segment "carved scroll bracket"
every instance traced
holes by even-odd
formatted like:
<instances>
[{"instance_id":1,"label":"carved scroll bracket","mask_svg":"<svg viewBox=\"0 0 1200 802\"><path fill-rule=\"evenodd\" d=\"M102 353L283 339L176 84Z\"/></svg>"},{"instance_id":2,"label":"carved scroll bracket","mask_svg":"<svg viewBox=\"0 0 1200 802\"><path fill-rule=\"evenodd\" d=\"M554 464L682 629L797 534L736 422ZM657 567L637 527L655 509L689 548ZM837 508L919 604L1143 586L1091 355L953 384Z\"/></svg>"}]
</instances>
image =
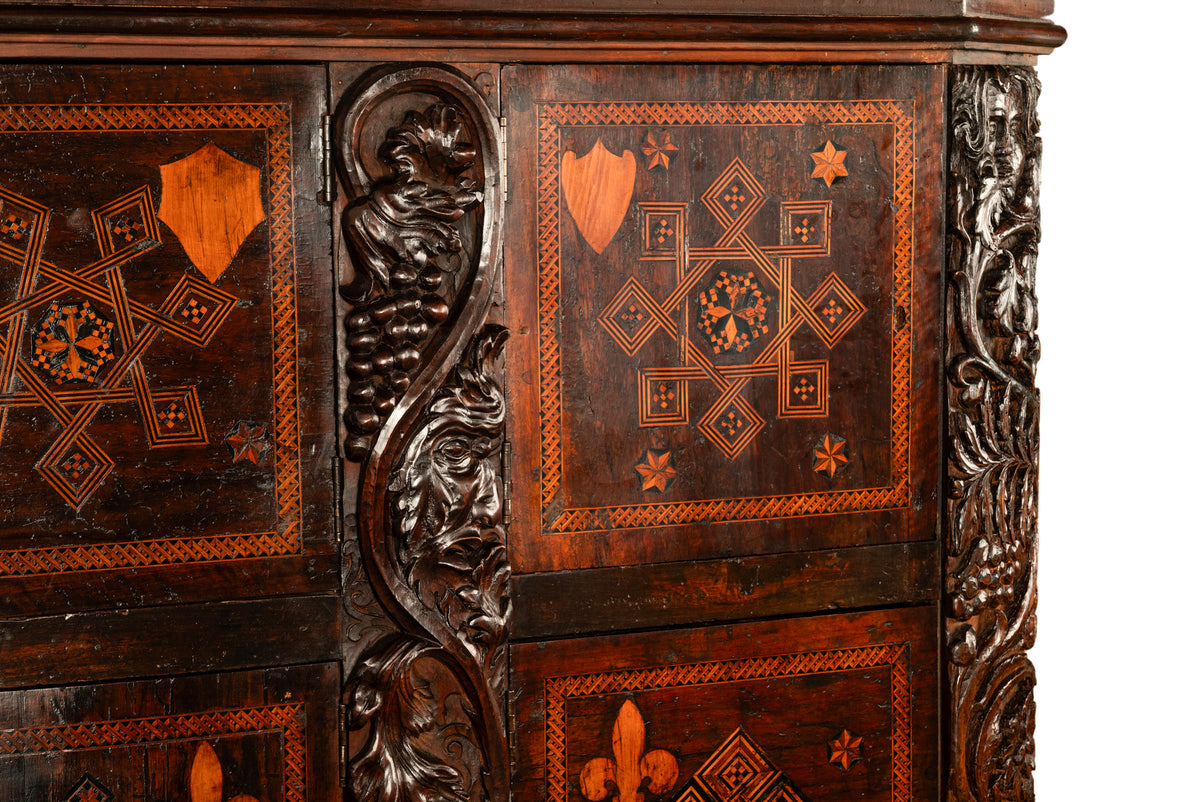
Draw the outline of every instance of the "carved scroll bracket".
<instances>
[{"instance_id":1,"label":"carved scroll bracket","mask_svg":"<svg viewBox=\"0 0 1200 802\"><path fill-rule=\"evenodd\" d=\"M948 796L950 800L1033 800L1034 672L1026 654L1035 639L1039 395L1033 383L1040 351L1034 283L1040 227L1039 193L1041 149L1036 112L1039 83L1030 69L990 67L960 67L953 76L951 120L949 280L946 585L950 754Z\"/></svg>"},{"instance_id":2,"label":"carved scroll bracket","mask_svg":"<svg viewBox=\"0 0 1200 802\"><path fill-rule=\"evenodd\" d=\"M506 800L509 793L503 706L509 613L506 538L502 525L500 461L506 410L497 365L506 331L484 325L499 257L500 199L499 127L484 100L465 77L446 68L384 67L365 76L348 94L337 114L339 175L349 197L342 212L342 246L354 273L340 290L350 307L345 317L346 459L363 462L356 516L361 563L372 593L359 584L344 589L349 620L373 616L371 594L393 625L390 633L347 650L354 661L347 685L350 728L358 733L350 773L356 798L369 802L400 800ZM353 631L374 634L387 630L376 618Z\"/></svg>"}]
</instances>

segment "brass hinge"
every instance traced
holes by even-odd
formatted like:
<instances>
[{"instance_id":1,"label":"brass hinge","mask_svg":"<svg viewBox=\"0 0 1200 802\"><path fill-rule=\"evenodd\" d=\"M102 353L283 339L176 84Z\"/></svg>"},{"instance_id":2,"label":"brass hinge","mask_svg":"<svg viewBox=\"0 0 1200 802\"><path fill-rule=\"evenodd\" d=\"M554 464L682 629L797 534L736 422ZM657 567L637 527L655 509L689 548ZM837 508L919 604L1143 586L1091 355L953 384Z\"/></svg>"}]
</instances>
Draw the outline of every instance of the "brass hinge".
<instances>
[{"instance_id":1,"label":"brass hinge","mask_svg":"<svg viewBox=\"0 0 1200 802\"><path fill-rule=\"evenodd\" d=\"M501 194L503 202L507 204L509 198L508 193L508 177L507 120L504 116L499 118L500 134L500 140L499 144L500 152L500 180Z\"/></svg>"},{"instance_id":2,"label":"brass hinge","mask_svg":"<svg viewBox=\"0 0 1200 802\"><path fill-rule=\"evenodd\" d=\"M336 541L339 545L344 542L345 532L343 513L344 471L344 462L341 457L335 455L331 459L331 469L334 494L334 524Z\"/></svg>"},{"instance_id":3,"label":"brass hinge","mask_svg":"<svg viewBox=\"0 0 1200 802\"><path fill-rule=\"evenodd\" d=\"M518 759L517 740L515 731L516 725L516 700L513 694L509 693L507 696L507 737L509 752L510 773L515 772L517 767Z\"/></svg>"},{"instance_id":4,"label":"brass hinge","mask_svg":"<svg viewBox=\"0 0 1200 802\"><path fill-rule=\"evenodd\" d=\"M512 446L510 441L506 439L503 444L501 469L502 473L503 503L503 525L507 527L511 524L512 492L511 466L512 460Z\"/></svg>"},{"instance_id":5,"label":"brass hinge","mask_svg":"<svg viewBox=\"0 0 1200 802\"><path fill-rule=\"evenodd\" d=\"M345 704L339 702L337 706L338 726L338 781L340 789L350 787L348 772L349 772L349 750L347 730L347 708Z\"/></svg>"},{"instance_id":6,"label":"brass hinge","mask_svg":"<svg viewBox=\"0 0 1200 802\"><path fill-rule=\"evenodd\" d=\"M333 144L333 123L332 116L328 114L322 114L320 122L320 136L322 167L322 186L319 197L321 203L332 204L336 197L336 187L334 179Z\"/></svg>"}]
</instances>

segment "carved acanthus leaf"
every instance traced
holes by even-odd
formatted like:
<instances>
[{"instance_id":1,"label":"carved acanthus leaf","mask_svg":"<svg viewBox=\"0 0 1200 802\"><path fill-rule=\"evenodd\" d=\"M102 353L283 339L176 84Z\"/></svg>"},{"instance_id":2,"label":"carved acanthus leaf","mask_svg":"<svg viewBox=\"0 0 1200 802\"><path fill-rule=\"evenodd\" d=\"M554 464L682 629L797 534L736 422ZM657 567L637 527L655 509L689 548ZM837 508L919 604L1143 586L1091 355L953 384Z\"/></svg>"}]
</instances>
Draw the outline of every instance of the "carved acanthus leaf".
<instances>
[{"instance_id":1,"label":"carved acanthus leaf","mask_svg":"<svg viewBox=\"0 0 1200 802\"><path fill-rule=\"evenodd\" d=\"M1035 111L1039 86L1032 72L1019 68L963 67L955 75L952 98L950 285L948 468L946 551L947 629L951 702L950 800L1032 800L1034 672L1025 654L1035 638L1039 397L1033 383L1040 350L1034 284L1040 227L1038 201L1041 150Z\"/></svg>"},{"instance_id":2,"label":"carved acanthus leaf","mask_svg":"<svg viewBox=\"0 0 1200 802\"><path fill-rule=\"evenodd\" d=\"M486 326L473 343L449 382L436 394L421 425L411 439L388 485L393 513L392 530L396 558L408 586L428 612L434 614L472 656L498 691L501 665L496 659L506 639L509 616L508 581L511 574L501 522L502 502L500 467L505 415L504 395L495 376L495 363L507 332L498 326Z\"/></svg>"},{"instance_id":3,"label":"carved acanthus leaf","mask_svg":"<svg viewBox=\"0 0 1200 802\"><path fill-rule=\"evenodd\" d=\"M348 635L380 632L375 610L385 613L392 632L345 650L355 662L348 684L350 738L357 751L349 769L355 794L365 802L498 802L508 797L507 747L502 703L509 619L509 568L503 526L501 458L506 413L497 364L506 331L484 325L496 266L499 212L498 127L485 102L460 74L434 67L385 68L371 73L339 111L342 179L354 196L343 214L343 238L356 275L341 291L353 308L346 314L348 391L346 457L364 462L357 514L361 562L372 592L347 609ZM404 113L400 125L382 125L398 108ZM379 143L367 144L370 133L387 130Z\"/></svg>"},{"instance_id":4,"label":"carved acanthus leaf","mask_svg":"<svg viewBox=\"0 0 1200 802\"><path fill-rule=\"evenodd\" d=\"M369 192L349 203L342 216L342 233L355 272L353 279L341 287L342 296L355 307L345 318L350 383L345 421L350 433L345 445L346 457L357 461L365 458L384 421L423 367L453 311L460 307L477 271L480 254L464 253L464 217L484 202L478 154L460 110L453 104L437 103L422 110L409 110L400 124L388 130L377 150L377 160L388 171L371 185Z\"/></svg>"}]
</instances>

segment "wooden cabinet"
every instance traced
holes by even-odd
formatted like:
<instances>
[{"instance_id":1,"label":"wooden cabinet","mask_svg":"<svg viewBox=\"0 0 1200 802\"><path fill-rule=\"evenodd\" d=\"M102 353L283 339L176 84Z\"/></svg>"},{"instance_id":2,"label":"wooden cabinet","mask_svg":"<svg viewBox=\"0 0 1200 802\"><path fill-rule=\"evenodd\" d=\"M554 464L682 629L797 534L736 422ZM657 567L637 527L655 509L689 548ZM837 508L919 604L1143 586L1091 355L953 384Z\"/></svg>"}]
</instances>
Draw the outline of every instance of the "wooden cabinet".
<instances>
[{"instance_id":1,"label":"wooden cabinet","mask_svg":"<svg viewBox=\"0 0 1200 802\"><path fill-rule=\"evenodd\" d=\"M1031 799L1036 521L1037 411L1035 274L1039 164L1033 60L1063 41L1047 3L838 3L576 7L454 3L371 7L296 1L270 4L130 3L101 8L0 6L0 416L0 797L25 800L244 802L439 800L690 802Z\"/></svg>"}]
</instances>

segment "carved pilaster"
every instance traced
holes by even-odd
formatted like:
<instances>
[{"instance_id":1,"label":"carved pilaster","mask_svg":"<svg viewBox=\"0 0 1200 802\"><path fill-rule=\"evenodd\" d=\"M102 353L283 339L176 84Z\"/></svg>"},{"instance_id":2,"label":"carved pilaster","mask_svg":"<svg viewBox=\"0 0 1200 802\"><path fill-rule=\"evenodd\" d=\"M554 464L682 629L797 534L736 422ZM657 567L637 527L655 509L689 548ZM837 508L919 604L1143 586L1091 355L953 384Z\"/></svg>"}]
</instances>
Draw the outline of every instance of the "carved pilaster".
<instances>
[{"instance_id":1,"label":"carved pilaster","mask_svg":"<svg viewBox=\"0 0 1200 802\"><path fill-rule=\"evenodd\" d=\"M498 326L484 326L496 267L499 215L498 128L483 99L458 73L427 67L380 70L367 76L344 102L338 116L340 175L351 196L342 214L343 242L355 275L341 290L351 307L345 316L348 385L345 452L348 459L364 462L357 508L357 543L347 546L344 585L350 777L355 797L364 802L497 802L508 798L507 750L503 711L509 611L509 567L503 526L501 463L506 408L496 365L506 332Z\"/></svg>"},{"instance_id":2,"label":"carved pilaster","mask_svg":"<svg viewBox=\"0 0 1200 802\"><path fill-rule=\"evenodd\" d=\"M1030 69L968 66L955 71L952 84L949 213L947 507L945 580L950 740L948 798L952 800L1032 800L1035 671L1026 654L1035 639L1039 395L1034 380L1039 351L1034 283L1040 228L1039 193L1041 148L1036 111L1039 83Z\"/></svg>"}]
</instances>

